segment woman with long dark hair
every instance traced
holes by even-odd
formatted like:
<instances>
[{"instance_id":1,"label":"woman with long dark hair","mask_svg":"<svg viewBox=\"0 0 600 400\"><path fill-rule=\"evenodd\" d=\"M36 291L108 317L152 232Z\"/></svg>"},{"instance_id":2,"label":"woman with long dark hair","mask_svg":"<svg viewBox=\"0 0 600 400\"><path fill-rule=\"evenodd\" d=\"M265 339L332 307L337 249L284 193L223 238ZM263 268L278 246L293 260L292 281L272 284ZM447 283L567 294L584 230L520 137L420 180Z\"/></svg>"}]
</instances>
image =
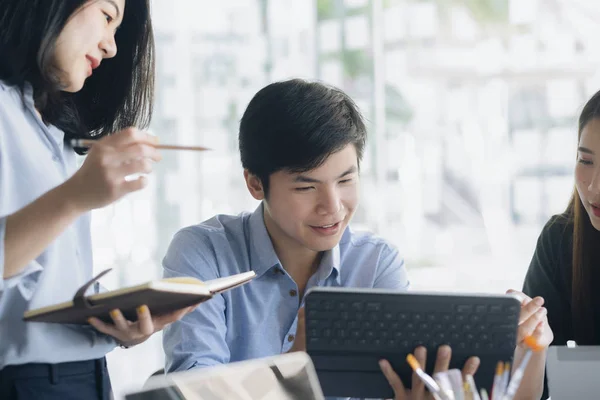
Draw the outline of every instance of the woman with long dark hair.
<instances>
[{"instance_id":1,"label":"woman with long dark hair","mask_svg":"<svg viewBox=\"0 0 600 400\"><path fill-rule=\"evenodd\" d=\"M538 240L536 249L524 282L524 292L531 296L542 296L545 300L548 320L554 334L553 345L565 345L568 340L573 340L582 345L600 345L600 292L596 289L600 279L600 92L597 92L585 105L579 117L578 132L577 158L575 170L575 188L569 204L564 213L553 216L545 226Z\"/></svg>"},{"instance_id":2,"label":"woman with long dark hair","mask_svg":"<svg viewBox=\"0 0 600 400\"><path fill-rule=\"evenodd\" d=\"M135 128L147 126L151 116L154 72L153 37L148 0L0 0L0 273L0 399L65 399L110 398L110 386L104 355L118 345L128 347L143 342L152 334L183 315L188 309L160 317L152 317L147 307L139 307L137 322L126 321L118 309L111 311L112 325L92 318L89 326L78 326L23 322L23 313L27 310L70 300L78 288L92 278L90 211L109 204L147 184L143 175L151 172L153 162L160 160L153 137ZM77 168L76 152L83 153L85 149L73 149L71 139L86 138L96 140L81 167ZM137 180L123 179L134 174L143 174Z\"/></svg>"}]
</instances>

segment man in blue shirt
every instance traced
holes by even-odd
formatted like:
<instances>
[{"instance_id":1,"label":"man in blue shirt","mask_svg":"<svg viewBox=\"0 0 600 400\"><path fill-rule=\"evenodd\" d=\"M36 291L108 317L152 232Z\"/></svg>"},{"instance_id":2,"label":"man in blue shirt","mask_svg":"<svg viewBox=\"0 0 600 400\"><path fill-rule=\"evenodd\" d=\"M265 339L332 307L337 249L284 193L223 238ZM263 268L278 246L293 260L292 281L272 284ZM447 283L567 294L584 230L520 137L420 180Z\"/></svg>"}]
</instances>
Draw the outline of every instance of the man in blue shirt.
<instances>
[{"instance_id":1,"label":"man in blue shirt","mask_svg":"<svg viewBox=\"0 0 600 400\"><path fill-rule=\"evenodd\" d=\"M253 270L258 276L248 284L216 296L166 329L164 333L167 372L178 371L268 356L305 348L302 310L305 291L316 286L337 286L406 290L409 285L403 259L398 250L387 242L369 233L353 232L349 225L359 203L359 173L366 140L366 129L358 108L344 92L318 83L292 80L272 84L259 91L248 105L240 123L239 144L246 185L252 196L262 202L254 213L236 216L220 215L200 224L183 229L176 234L163 261L165 277L192 276L204 281Z\"/></svg>"}]
</instances>

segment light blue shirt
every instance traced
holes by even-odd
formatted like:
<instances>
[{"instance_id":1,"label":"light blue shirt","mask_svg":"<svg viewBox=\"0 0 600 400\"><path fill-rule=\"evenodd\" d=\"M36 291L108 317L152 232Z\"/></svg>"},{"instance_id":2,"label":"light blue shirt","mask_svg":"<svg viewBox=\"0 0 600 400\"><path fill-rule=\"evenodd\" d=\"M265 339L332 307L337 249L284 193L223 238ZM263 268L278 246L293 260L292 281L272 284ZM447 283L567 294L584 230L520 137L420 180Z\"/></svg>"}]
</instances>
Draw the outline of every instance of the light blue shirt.
<instances>
[{"instance_id":1,"label":"light blue shirt","mask_svg":"<svg viewBox=\"0 0 600 400\"><path fill-rule=\"evenodd\" d=\"M92 278L92 258L90 218L89 212L79 218L50 244L36 259L30 262L22 273L8 279L0 279L0 369L7 365L37 362L52 363L93 359L102 357L115 346L114 340L88 327L22 321L23 313L28 310L71 300L78 288ZM72 148L64 145L64 133L55 127L45 125L35 112L31 86L26 86L23 97L17 88L8 86L0 80L0 278L4 274L6 217L24 207L69 178L77 169L76 156Z\"/></svg>"},{"instance_id":2,"label":"light blue shirt","mask_svg":"<svg viewBox=\"0 0 600 400\"><path fill-rule=\"evenodd\" d=\"M237 216L220 215L198 225L185 228L176 234L163 261L164 277L191 276L204 281L252 270L258 275L249 283L216 296L165 329L163 339L166 356L166 371L171 372L275 355L286 352L292 347L296 331L298 309L303 305L299 301L297 285L281 266L265 226L262 205L254 213ZM324 254L317 271L309 280L306 290L315 286L329 286L379 288L406 290L409 285L402 257L396 249L380 238L368 233L354 233L349 227L343 234L339 245Z\"/></svg>"}]
</instances>

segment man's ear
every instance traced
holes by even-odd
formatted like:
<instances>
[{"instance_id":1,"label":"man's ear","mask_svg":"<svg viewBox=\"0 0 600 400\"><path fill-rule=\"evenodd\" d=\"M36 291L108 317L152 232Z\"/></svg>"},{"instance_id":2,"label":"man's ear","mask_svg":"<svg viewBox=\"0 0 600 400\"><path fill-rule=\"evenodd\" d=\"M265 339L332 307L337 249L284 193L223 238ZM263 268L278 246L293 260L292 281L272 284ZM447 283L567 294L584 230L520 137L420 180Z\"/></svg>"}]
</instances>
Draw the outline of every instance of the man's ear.
<instances>
[{"instance_id":1,"label":"man's ear","mask_svg":"<svg viewBox=\"0 0 600 400\"><path fill-rule=\"evenodd\" d=\"M264 200L265 196L263 186L261 180L255 175L251 173L246 169L244 169L244 177L248 189L253 198L260 201Z\"/></svg>"}]
</instances>

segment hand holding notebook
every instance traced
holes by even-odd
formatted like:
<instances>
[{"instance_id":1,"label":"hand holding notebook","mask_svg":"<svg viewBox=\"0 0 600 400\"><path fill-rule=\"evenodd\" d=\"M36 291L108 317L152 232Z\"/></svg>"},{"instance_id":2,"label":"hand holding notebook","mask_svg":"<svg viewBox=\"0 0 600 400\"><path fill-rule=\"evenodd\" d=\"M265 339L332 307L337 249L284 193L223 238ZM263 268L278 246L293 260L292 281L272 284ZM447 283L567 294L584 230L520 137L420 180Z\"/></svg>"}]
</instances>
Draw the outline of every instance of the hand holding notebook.
<instances>
[{"instance_id":1,"label":"hand holding notebook","mask_svg":"<svg viewBox=\"0 0 600 400\"><path fill-rule=\"evenodd\" d=\"M165 315L200 303L210 299L214 295L233 288L248 282L255 277L255 273L251 271L204 282L194 278L188 277L167 278L139 285L88 296L84 296L88 288L98 279L110 270L106 270L80 288L75 295L72 301L62 303L25 312L24 317L25 321L79 324L87 324L90 317L95 317L102 321L112 323L110 312L114 310L120 310L124 319L135 322L138 318L138 308L145 305L154 316Z\"/></svg>"}]
</instances>

